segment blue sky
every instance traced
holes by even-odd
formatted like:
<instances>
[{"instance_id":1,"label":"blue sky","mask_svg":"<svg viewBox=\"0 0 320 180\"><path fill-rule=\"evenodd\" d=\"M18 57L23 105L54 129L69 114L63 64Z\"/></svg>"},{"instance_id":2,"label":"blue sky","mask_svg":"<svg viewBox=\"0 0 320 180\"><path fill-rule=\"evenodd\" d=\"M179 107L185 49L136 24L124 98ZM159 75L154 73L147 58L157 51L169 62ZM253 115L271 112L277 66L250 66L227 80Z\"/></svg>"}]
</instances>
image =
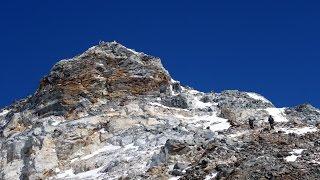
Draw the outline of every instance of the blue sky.
<instances>
[{"instance_id":1,"label":"blue sky","mask_svg":"<svg viewBox=\"0 0 320 180\"><path fill-rule=\"evenodd\" d=\"M158 1L126 1L112 0L68 1L62 0L50 1L1 1L0 10L1 25L0 32L0 107L10 104L14 101L33 93L36 89L40 80L58 60L75 56L101 40L108 41L116 40L126 46L161 58L163 63L174 78L182 83L203 91L219 91L227 89L236 89L261 93L278 106L292 106L308 102L320 108L319 58L320 54L320 1L281 1L277 0L245 1L191 1L187 0L181 1L164 0Z\"/></svg>"}]
</instances>

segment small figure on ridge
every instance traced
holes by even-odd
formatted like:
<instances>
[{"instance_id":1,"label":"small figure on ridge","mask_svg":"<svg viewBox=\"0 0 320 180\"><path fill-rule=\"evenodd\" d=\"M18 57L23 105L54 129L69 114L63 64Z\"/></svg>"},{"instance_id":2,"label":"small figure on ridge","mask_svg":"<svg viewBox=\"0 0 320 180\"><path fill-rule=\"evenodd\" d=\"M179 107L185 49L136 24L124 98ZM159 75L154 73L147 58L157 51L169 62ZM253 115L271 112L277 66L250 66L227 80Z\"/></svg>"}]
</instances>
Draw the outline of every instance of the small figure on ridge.
<instances>
[{"instance_id":1,"label":"small figure on ridge","mask_svg":"<svg viewBox=\"0 0 320 180\"><path fill-rule=\"evenodd\" d=\"M275 123L274 118L270 115L268 119L269 125L270 123L270 128L273 129L274 129L274 125Z\"/></svg>"},{"instance_id":2,"label":"small figure on ridge","mask_svg":"<svg viewBox=\"0 0 320 180\"><path fill-rule=\"evenodd\" d=\"M251 129L254 129L254 123L256 119L254 117L250 117L249 120L249 124Z\"/></svg>"}]
</instances>

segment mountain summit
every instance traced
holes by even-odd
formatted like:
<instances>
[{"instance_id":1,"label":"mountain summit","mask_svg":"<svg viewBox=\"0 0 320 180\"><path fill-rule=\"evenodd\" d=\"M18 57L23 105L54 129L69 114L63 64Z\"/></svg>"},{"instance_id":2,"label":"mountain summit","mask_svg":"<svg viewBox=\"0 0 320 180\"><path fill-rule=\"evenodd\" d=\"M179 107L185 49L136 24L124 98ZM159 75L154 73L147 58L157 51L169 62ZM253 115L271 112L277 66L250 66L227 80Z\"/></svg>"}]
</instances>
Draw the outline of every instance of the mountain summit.
<instances>
[{"instance_id":1,"label":"mountain summit","mask_svg":"<svg viewBox=\"0 0 320 180\"><path fill-rule=\"evenodd\" d=\"M173 80L158 58L131 50L116 42L101 42L100 44L71 59L59 61L47 76L42 79L38 89L34 94L5 108L0 111L0 179L162 179L308 179L320 179L320 132L320 111L308 104L304 104L289 108L277 108L268 100L257 93L229 90L218 93L204 93L182 85L177 81Z\"/></svg>"},{"instance_id":2,"label":"mountain summit","mask_svg":"<svg viewBox=\"0 0 320 180\"><path fill-rule=\"evenodd\" d=\"M106 100L123 99L129 96L150 95L160 92L161 88L165 89L169 87L171 78L167 71L162 66L160 59L140 53L134 51L126 48L117 42L106 43L102 42L97 46L92 47L84 53L72 59L61 61L54 66L48 76L43 79L37 92L30 100L31 104L36 108L38 115L42 116L57 115L63 115L69 118L75 118L81 114L87 113L85 108L102 100Z\"/></svg>"}]
</instances>

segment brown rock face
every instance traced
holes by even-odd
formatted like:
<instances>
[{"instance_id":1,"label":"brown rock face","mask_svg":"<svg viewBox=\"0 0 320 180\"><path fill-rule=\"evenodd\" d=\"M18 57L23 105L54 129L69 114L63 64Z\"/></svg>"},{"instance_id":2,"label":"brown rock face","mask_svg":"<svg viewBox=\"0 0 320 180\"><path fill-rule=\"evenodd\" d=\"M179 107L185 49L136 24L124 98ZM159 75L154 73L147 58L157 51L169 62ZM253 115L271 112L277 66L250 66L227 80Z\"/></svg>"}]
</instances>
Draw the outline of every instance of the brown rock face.
<instances>
[{"instance_id":1,"label":"brown rock face","mask_svg":"<svg viewBox=\"0 0 320 180\"><path fill-rule=\"evenodd\" d=\"M97 46L91 48L84 53L70 60L64 60L56 64L48 75L41 81L40 86L36 93L31 99L33 105L36 106L38 114L42 116L51 115L64 115L74 117L75 114L79 114L78 109L89 104L94 104L100 99L112 100L131 96L155 94L159 93L161 89L165 89L170 85L171 78L167 71L162 66L160 59L130 50L115 42L110 43L101 43Z\"/></svg>"}]
</instances>

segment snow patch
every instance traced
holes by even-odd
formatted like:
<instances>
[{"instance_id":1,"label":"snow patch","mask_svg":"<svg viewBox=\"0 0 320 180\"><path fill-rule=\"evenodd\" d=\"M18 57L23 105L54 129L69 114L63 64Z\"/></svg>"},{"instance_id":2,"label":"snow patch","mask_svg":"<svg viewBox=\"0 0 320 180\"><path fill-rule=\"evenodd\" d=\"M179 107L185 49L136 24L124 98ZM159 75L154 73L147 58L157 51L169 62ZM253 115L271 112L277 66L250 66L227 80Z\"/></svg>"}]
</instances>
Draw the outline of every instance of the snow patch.
<instances>
[{"instance_id":1,"label":"snow patch","mask_svg":"<svg viewBox=\"0 0 320 180\"><path fill-rule=\"evenodd\" d=\"M313 160L309 163L318 164L320 165L320 161Z\"/></svg>"},{"instance_id":2,"label":"snow patch","mask_svg":"<svg viewBox=\"0 0 320 180\"><path fill-rule=\"evenodd\" d=\"M178 83L179 85L180 83L180 81L177 81L171 78L171 80L170 91L172 95L177 95L181 93L178 93L174 92L172 84Z\"/></svg>"},{"instance_id":3,"label":"snow patch","mask_svg":"<svg viewBox=\"0 0 320 180\"><path fill-rule=\"evenodd\" d=\"M117 150L121 148L120 146L115 146L110 144L106 146L104 146L104 147L93 152L92 153L81 158L81 160L86 160L91 158L99 154L104 152L108 152Z\"/></svg>"},{"instance_id":4,"label":"snow patch","mask_svg":"<svg viewBox=\"0 0 320 180\"><path fill-rule=\"evenodd\" d=\"M215 116L217 115L212 115L210 116L196 116L192 117L193 121L192 119L191 123L196 124L196 127L202 126L204 128L202 129L207 129L208 126L210 130L215 132L217 131L221 131L229 129L231 126L227 119L222 118Z\"/></svg>"},{"instance_id":5,"label":"snow patch","mask_svg":"<svg viewBox=\"0 0 320 180\"><path fill-rule=\"evenodd\" d=\"M175 80L171 78L171 83L180 83L180 82Z\"/></svg>"},{"instance_id":6,"label":"snow patch","mask_svg":"<svg viewBox=\"0 0 320 180\"><path fill-rule=\"evenodd\" d=\"M94 179L100 176L103 173L98 173L104 168L102 167L88 171L76 174L75 175L73 169L70 169L64 172L57 175L56 178L59 179Z\"/></svg>"},{"instance_id":7,"label":"snow patch","mask_svg":"<svg viewBox=\"0 0 320 180\"><path fill-rule=\"evenodd\" d=\"M204 94L202 92L192 89L188 90L189 93L193 95L200 94Z\"/></svg>"},{"instance_id":8,"label":"snow patch","mask_svg":"<svg viewBox=\"0 0 320 180\"><path fill-rule=\"evenodd\" d=\"M194 108L205 109L203 108L211 107L213 104L209 102L207 103L205 103L201 101L196 97L195 97L193 101L193 104Z\"/></svg>"},{"instance_id":9,"label":"snow patch","mask_svg":"<svg viewBox=\"0 0 320 180\"><path fill-rule=\"evenodd\" d=\"M59 179L65 178L69 176L74 176L75 175L73 171L73 169L70 169L62 173L56 175L58 176L55 176Z\"/></svg>"},{"instance_id":10,"label":"snow patch","mask_svg":"<svg viewBox=\"0 0 320 180\"><path fill-rule=\"evenodd\" d=\"M171 177L167 180L178 180L182 177L180 176L176 176L178 177Z\"/></svg>"},{"instance_id":11,"label":"snow patch","mask_svg":"<svg viewBox=\"0 0 320 180\"><path fill-rule=\"evenodd\" d=\"M210 180L214 179L217 175L219 173L215 172L213 173L212 173L206 176L205 179L206 180Z\"/></svg>"},{"instance_id":12,"label":"snow patch","mask_svg":"<svg viewBox=\"0 0 320 180\"><path fill-rule=\"evenodd\" d=\"M300 157L301 157L301 153L306 149L293 149L293 151L289 153L293 155L290 156L288 156L284 159L288 162L295 162L299 156Z\"/></svg>"},{"instance_id":13,"label":"snow patch","mask_svg":"<svg viewBox=\"0 0 320 180\"><path fill-rule=\"evenodd\" d=\"M302 135L307 133L316 132L317 130L317 128L315 127L302 127L300 128L281 128L280 130L285 132L287 134L293 133L295 134Z\"/></svg>"},{"instance_id":14,"label":"snow patch","mask_svg":"<svg viewBox=\"0 0 320 180\"><path fill-rule=\"evenodd\" d=\"M0 116L4 116L8 114L10 111L5 109L6 110L3 110L0 114Z\"/></svg>"},{"instance_id":15,"label":"snow patch","mask_svg":"<svg viewBox=\"0 0 320 180\"><path fill-rule=\"evenodd\" d=\"M284 159L288 162L295 162L297 160L298 156L294 155L292 155L287 157Z\"/></svg>"},{"instance_id":16,"label":"snow patch","mask_svg":"<svg viewBox=\"0 0 320 180\"><path fill-rule=\"evenodd\" d=\"M228 122L228 120L227 119L219 118L220 119L216 118L215 121L219 120L218 121L218 122L211 121L211 123L210 121L211 125L209 125L211 131L221 131L229 129L231 126Z\"/></svg>"},{"instance_id":17,"label":"snow patch","mask_svg":"<svg viewBox=\"0 0 320 180\"><path fill-rule=\"evenodd\" d=\"M138 55L143 54L135 51L136 50L131 49L124 47L131 52L136 55Z\"/></svg>"},{"instance_id":18,"label":"snow patch","mask_svg":"<svg viewBox=\"0 0 320 180\"><path fill-rule=\"evenodd\" d=\"M258 100L262 101L266 103L271 103L269 100L262 96L256 93L250 92L248 92L247 95L252 98L256 100Z\"/></svg>"},{"instance_id":19,"label":"snow patch","mask_svg":"<svg viewBox=\"0 0 320 180\"><path fill-rule=\"evenodd\" d=\"M59 167L58 169L57 167L55 170L56 173L59 173L60 171Z\"/></svg>"},{"instance_id":20,"label":"snow patch","mask_svg":"<svg viewBox=\"0 0 320 180\"><path fill-rule=\"evenodd\" d=\"M60 123L60 121L54 120L53 120L51 124L53 126L58 126Z\"/></svg>"},{"instance_id":21,"label":"snow patch","mask_svg":"<svg viewBox=\"0 0 320 180\"><path fill-rule=\"evenodd\" d=\"M89 50L93 50L98 46L93 46L88 49Z\"/></svg>"},{"instance_id":22,"label":"snow patch","mask_svg":"<svg viewBox=\"0 0 320 180\"><path fill-rule=\"evenodd\" d=\"M292 152L292 153L296 154L300 154L306 149L294 149Z\"/></svg>"},{"instance_id":23,"label":"snow patch","mask_svg":"<svg viewBox=\"0 0 320 180\"><path fill-rule=\"evenodd\" d=\"M175 92L174 91L172 85L170 85L170 93L175 96L176 95L180 94Z\"/></svg>"},{"instance_id":24,"label":"snow patch","mask_svg":"<svg viewBox=\"0 0 320 180\"><path fill-rule=\"evenodd\" d=\"M239 132L232 134L229 135L230 138L236 138L244 135L248 133L248 131L242 131L240 132Z\"/></svg>"},{"instance_id":25,"label":"snow patch","mask_svg":"<svg viewBox=\"0 0 320 180\"><path fill-rule=\"evenodd\" d=\"M124 150L128 150L133 149L137 150L140 148L138 146L134 146L134 143L127 145L124 147Z\"/></svg>"},{"instance_id":26,"label":"snow patch","mask_svg":"<svg viewBox=\"0 0 320 180\"><path fill-rule=\"evenodd\" d=\"M105 128L101 129L98 131L102 134L108 133L107 132L105 129Z\"/></svg>"},{"instance_id":27,"label":"snow patch","mask_svg":"<svg viewBox=\"0 0 320 180\"><path fill-rule=\"evenodd\" d=\"M165 106L160 103L154 102L153 102L148 103L152 106L156 106L168 109L174 109L171 107Z\"/></svg>"},{"instance_id":28,"label":"snow patch","mask_svg":"<svg viewBox=\"0 0 320 180\"><path fill-rule=\"evenodd\" d=\"M284 112L286 108L266 108L265 110L267 111L269 115L270 115L274 118L275 122L288 122L288 120L285 116Z\"/></svg>"},{"instance_id":29,"label":"snow patch","mask_svg":"<svg viewBox=\"0 0 320 180\"><path fill-rule=\"evenodd\" d=\"M87 155L80 158L80 160L87 160L93 158L95 156L105 152L111 152L122 149L123 150L125 151L130 150L138 150L139 148L138 146L134 146L133 142L132 144L127 145L122 148L121 146L115 146L111 144L109 144L103 147L102 148L95 151L90 154ZM71 163L73 163L79 160L79 158L76 158L71 160Z\"/></svg>"},{"instance_id":30,"label":"snow patch","mask_svg":"<svg viewBox=\"0 0 320 180\"><path fill-rule=\"evenodd\" d=\"M71 164L79 160L79 158L75 158L70 161Z\"/></svg>"},{"instance_id":31,"label":"snow patch","mask_svg":"<svg viewBox=\"0 0 320 180\"><path fill-rule=\"evenodd\" d=\"M162 108L175 110L182 111L187 111L189 110L179 108L171 107L166 106L161 104L162 103L154 102L150 102L149 105L154 106L161 107Z\"/></svg>"}]
</instances>

